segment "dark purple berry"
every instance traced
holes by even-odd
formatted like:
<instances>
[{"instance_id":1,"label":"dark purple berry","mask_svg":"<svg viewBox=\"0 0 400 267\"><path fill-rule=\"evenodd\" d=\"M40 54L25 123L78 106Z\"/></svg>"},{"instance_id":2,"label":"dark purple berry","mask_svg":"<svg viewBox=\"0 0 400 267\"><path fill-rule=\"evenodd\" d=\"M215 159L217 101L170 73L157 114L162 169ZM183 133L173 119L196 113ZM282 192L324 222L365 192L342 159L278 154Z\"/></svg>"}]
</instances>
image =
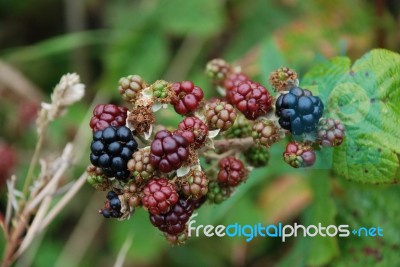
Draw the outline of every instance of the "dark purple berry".
<instances>
[{"instance_id":1,"label":"dark purple berry","mask_svg":"<svg viewBox=\"0 0 400 267\"><path fill-rule=\"evenodd\" d=\"M189 143L185 138L178 134L173 135L170 131L162 130L157 133L151 145L151 151L150 160L152 165L161 172L166 173L179 169L182 165L189 157L189 151L188 149Z\"/></svg>"},{"instance_id":2,"label":"dark purple berry","mask_svg":"<svg viewBox=\"0 0 400 267\"><path fill-rule=\"evenodd\" d=\"M182 198L180 198L178 202L172 207L170 211L164 214L159 214L155 215L150 213L150 220L152 224L160 230L169 234L179 234L185 230L185 226L193 212L194 208L192 202L192 201Z\"/></svg>"}]
</instances>

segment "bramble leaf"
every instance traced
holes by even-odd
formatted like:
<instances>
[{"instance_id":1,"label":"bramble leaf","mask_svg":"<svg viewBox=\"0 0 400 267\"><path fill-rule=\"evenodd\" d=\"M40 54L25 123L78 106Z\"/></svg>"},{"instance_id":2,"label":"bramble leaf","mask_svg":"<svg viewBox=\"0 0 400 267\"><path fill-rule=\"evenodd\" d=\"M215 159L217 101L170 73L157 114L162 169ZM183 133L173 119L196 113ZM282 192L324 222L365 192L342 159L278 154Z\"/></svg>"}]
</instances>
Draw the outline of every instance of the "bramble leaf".
<instances>
[{"instance_id":1,"label":"bramble leaf","mask_svg":"<svg viewBox=\"0 0 400 267\"><path fill-rule=\"evenodd\" d=\"M349 59L343 57L334 59L312 69L305 77L301 83L302 87L307 87L319 95L326 105L324 117L331 117L340 119L346 127L346 139L342 146L334 149L332 162L328 162L336 173L348 179L365 183L397 183L399 179L400 137L400 105L400 75L400 54L381 49L376 49L368 53L358 60L351 67Z\"/></svg>"}]
</instances>

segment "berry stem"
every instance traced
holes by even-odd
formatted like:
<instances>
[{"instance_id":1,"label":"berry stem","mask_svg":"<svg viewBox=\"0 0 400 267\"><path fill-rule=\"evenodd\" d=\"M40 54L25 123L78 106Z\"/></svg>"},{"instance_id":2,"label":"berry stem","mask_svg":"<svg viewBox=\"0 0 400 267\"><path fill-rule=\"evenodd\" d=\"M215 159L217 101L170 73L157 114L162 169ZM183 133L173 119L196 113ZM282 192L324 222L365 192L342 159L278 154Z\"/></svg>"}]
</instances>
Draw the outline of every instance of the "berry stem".
<instances>
[{"instance_id":1,"label":"berry stem","mask_svg":"<svg viewBox=\"0 0 400 267\"><path fill-rule=\"evenodd\" d=\"M217 150L223 152L230 150L235 150L244 151L251 147L254 143L253 138L251 137L246 137L244 138L236 138L232 139L218 140L214 141L214 145Z\"/></svg>"}]
</instances>

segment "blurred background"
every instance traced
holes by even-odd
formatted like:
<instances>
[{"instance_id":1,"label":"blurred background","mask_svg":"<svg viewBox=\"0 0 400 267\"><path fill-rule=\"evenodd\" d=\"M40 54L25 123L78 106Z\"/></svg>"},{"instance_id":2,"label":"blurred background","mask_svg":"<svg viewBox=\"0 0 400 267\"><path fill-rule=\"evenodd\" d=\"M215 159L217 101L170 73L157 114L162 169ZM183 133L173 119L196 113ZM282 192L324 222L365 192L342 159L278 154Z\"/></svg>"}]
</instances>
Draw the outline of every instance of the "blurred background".
<instances>
[{"instance_id":1,"label":"blurred background","mask_svg":"<svg viewBox=\"0 0 400 267\"><path fill-rule=\"evenodd\" d=\"M93 105L108 102L123 104L117 92L118 78L132 74L139 74L148 82L163 79L173 81L188 79L203 88L207 98L217 94L203 71L208 60L219 57L243 66L243 70L257 81L267 86L269 73L278 67L287 66L296 70L302 76L311 66L336 56L347 56L354 60L373 48L380 47L400 52L400 2L396 0L250 0L149 0L145 1L63 0L12 1L0 0L0 126L0 151L1 209L4 209L6 192L4 182L12 165L18 177L24 177L36 142L35 115L40 102L47 101L53 88L63 73L77 72L87 87L85 100L74 105L62 119L53 123L48 134L45 157L54 157L76 134L81 124L87 125ZM184 246L171 248L159 231L150 224L147 213L140 209L129 221L104 220L97 212L104 202L104 193L97 192L87 184L50 227L45 234L39 237L15 266L112 266L126 239L132 236L132 245L127 254L125 266L396 266L400 266L400 258L397 203L399 194L399 186L369 186L348 182L340 177L335 177L328 168L313 170L295 170L285 164L280 156L285 147L283 143L273 146L269 166L254 170L249 179L232 198L218 206L205 206L198 211L197 224L264 223L340 224L345 223L354 226L382 226L388 236L382 239L370 238L293 238L284 243L277 239L257 238L247 244L244 238L193 238ZM81 163L69 173L71 177L78 177L88 163L90 131L88 126L80 138L85 141L77 156ZM175 126L181 118L168 109L162 116L167 124ZM4 237L0 237L0 248L4 248Z\"/></svg>"}]
</instances>

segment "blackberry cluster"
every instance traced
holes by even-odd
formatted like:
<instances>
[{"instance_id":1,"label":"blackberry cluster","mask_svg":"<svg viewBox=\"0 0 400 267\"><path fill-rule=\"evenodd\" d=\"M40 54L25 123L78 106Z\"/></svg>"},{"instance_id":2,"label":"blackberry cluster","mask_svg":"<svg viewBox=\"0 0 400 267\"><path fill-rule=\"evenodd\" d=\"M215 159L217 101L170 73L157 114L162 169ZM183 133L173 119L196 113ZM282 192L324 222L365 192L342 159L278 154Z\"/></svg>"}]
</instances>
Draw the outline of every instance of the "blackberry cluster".
<instances>
[{"instance_id":1,"label":"blackberry cluster","mask_svg":"<svg viewBox=\"0 0 400 267\"><path fill-rule=\"evenodd\" d=\"M117 128L110 126L101 131L94 132L91 147L90 160L93 165L102 169L104 175L108 177L114 177L119 180L127 180L130 176L130 172L127 167L127 162L131 159L132 155L137 149L138 145L131 132L130 129L124 126Z\"/></svg>"},{"instance_id":2,"label":"blackberry cluster","mask_svg":"<svg viewBox=\"0 0 400 267\"><path fill-rule=\"evenodd\" d=\"M319 120L322 116L324 110L324 106L321 100L318 96L313 96L310 91L299 87L294 87L286 94L280 95L276 101L276 114L279 118L279 123L282 128L288 130L295 135L299 135L306 133L315 132Z\"/></svg>"},{"instance_id":3,"label":"blackberry cluster","mask_svg":"<svg viewBox=\"0 0 400 267\"><path fill-rule=\"evenodd\" d=\"M185 242L190 235L188 231L187 223L194 210L201 208L206 201L215 204L219 204L232 196L239 186L247 180L250 168L267 166L269 158L269 148L291 132L294 139L301 142L289 142L283 154L284 161L295 168L312 166L316 159L313 145L330 146L338 146L343 142L345 128L339 121L322 117L324 106L320 98L312 95L310 91L298 87L297 73L285 67L276 70L270 77L271 84L279 94L275 102L265 86L253 81L237 67L233 67L222 59L210 61L205 71L223 97L203 101L203 90L189 81L171 83L162 79L148 85L140 76L131 75L119 80L119 92L130 105L129 114L127 108L109 104L96 106L90 125L93 131L90 159L93 165L87 168L89 182L98 190L109 191L105 205L99 212L106 218L128 219L137 207L142 207L148 212L151 223L160 230L171 244L179 245ZM155 112L171 104L177 113L184 117L174 130L156 123ZM139 148L134 136L139 138L141 147Z\"/></svg>"},{"instance_id":4,"label":"blackberry cluster","mask_svg":"<svg viewBox=\"0 0 400 267\"><path fill-rule=\"evenodd\" d=\"M107 194L107 199L105 203L105 207L103 209L99 210L99 213L103 215L106 218L119 218L122 216L121 209L121 202L117 194L113 191L109 191Z\"/></svg>"}]
</instances>

